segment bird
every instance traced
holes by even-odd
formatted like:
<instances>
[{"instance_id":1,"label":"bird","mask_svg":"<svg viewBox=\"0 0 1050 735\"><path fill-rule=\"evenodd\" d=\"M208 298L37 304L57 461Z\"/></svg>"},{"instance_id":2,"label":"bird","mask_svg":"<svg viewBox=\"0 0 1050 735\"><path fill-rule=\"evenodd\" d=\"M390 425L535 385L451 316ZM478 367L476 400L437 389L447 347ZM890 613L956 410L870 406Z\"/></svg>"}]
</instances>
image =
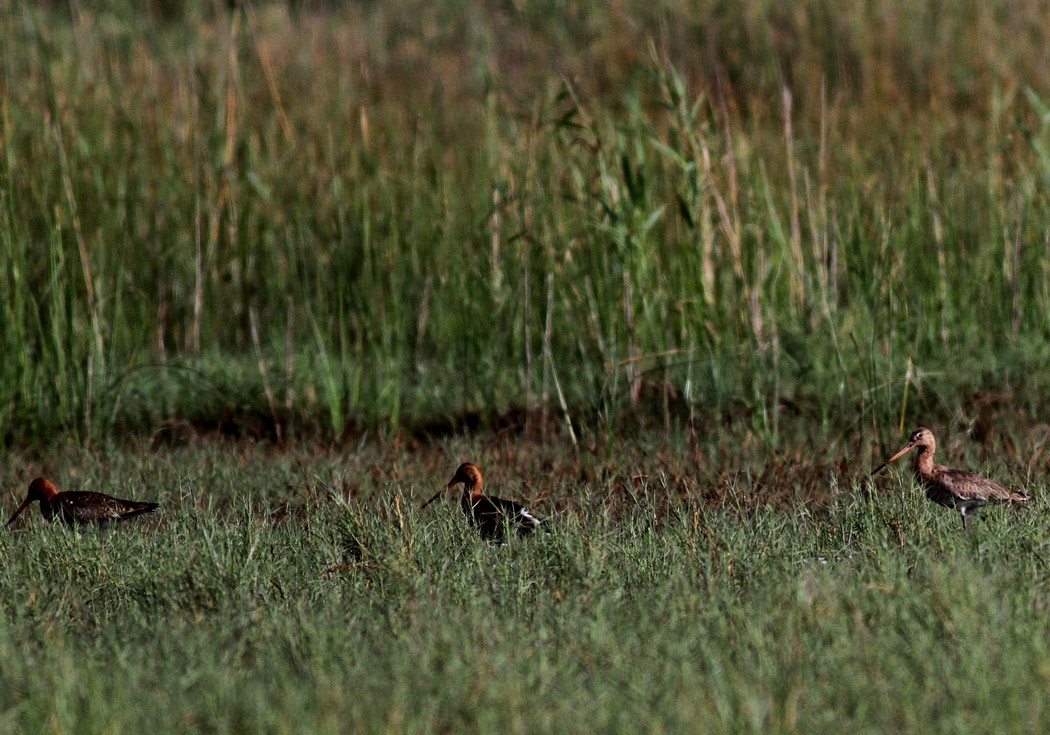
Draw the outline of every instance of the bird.
<instances>
[{"instance_id":1,"label":"bird","mask_svg":"<svg viewBox=\"0 0 1050 735\"><path fill-rule=\"evenodd\" d=\"M1022 492L1011 490L990 479L976 473L937 465L934 460L936 441L932 431L924 427L919 427L912 432L907 443L882 464L871 472L872 476L912 449L919 450L915 456L914 473L916 480L924 487L927 498L940 505L957 510L961 516L963 529L965 530L967 515L976 512L985 505L1028 501L1029 496Z\"/></svg>"},{"instance_id":2,"label":"bird","mask_svg":"<svg viewBox=\"0 0 1050 735\"><path fill-rule=\"evenodd\" d=\"M482 491L484 482L482 472L479 466L468 461L459 466L451 480L422 506L423 510L445 492L459 484L463 483L463 493L461 499L461 507L470 524L476 527L483 538L496 543L503 543L508 526L521 535L529 534L545 523L530 513L525 507L513 501L484 495Z\"/></svg>"},{"instance_id":3,"label":"bird","mask_svg":"<svg viewBox=\"0 0 1050 735\"><path fill-rule=\"evenodd\" d=\"M29 505L40 500L42 516L48 521L59 518L71 527L81 523L94 523L107 526L110 522L125 520L133 516L154 511L159 503L120 499L100 493L87 491L69 491L59 492L54 484L46 477L38 477L30 483L27 496L7 523L9 527Z\"/></svg>"}]
</instances>

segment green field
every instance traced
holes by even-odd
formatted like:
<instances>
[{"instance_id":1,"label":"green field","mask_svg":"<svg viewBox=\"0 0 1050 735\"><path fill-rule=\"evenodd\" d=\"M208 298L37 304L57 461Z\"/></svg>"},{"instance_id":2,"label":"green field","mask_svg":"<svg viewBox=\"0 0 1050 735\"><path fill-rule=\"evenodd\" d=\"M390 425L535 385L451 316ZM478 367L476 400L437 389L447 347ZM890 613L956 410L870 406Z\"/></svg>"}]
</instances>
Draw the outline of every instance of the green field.
<instances>
[{"instance_id":1,"label":"green field","mask_svg":"<svg viewBox=\"0 0 1050 735\"><path fill-rule=\"evenodd\" d=\"M749 475L730 476L713 488L691 480L689 452L660 445L624 466L618 453L586 455L579 463L549 452L460 443L416 455L368 450L274 454L261 447L210 447L163 453L127 451L63 456L54 469L63 478L86 466L92 475L73 476L80 487L161 500L159 514L99 533L44 526L35 511L23 529L1 535L0 729L10 732L750 732L1044 732L1050 722L1050 634L1045 516L1022 508L988 511L961 534L957 515L925 502L911 484L888 479L872 494L855 479L830 476L827 503L769 503ZM419 512L418 503L451 476L455 456L474 457L502 476L501 493L523 499L555 525L553 534L492 548L467 532L451 500Z\"/></svg>"},{"instance_id":2,"label":"green field","mask_svg":"<svg viewBox=\"0 0 1050 735\"><path fill-rule=\"evenodd\" d=\"M1050 462L1050 10L1043 3L771 2L251 2L11 2L0 7L0 469L11 512L34 476L47 473L59 486L162 502L159 514L99 533L44 526L35 508L1 536L0 730L12 732L1044 732L1050 730L1045 480ZM936 431L942 462L979 470L1034 495L1029 508L989 510L963 534L956 516L925 501L905 471L864 478L919 423ZM523 500L553 523L553 535L492 549L468 532L452 499L418 510L466 459L484 465L498 494Z\"/></svg>"}]
</instances>

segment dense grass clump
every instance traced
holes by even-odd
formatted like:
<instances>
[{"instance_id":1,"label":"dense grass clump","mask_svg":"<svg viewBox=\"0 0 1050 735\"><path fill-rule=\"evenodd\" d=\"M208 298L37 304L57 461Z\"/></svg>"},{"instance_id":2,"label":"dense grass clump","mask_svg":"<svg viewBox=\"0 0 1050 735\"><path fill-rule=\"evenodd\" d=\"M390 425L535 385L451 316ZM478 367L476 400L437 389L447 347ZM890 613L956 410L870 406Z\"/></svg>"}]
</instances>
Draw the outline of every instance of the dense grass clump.
<instances>
[{"instance_id":1,"label":"dense grass clump","mask_svg":"<svg viewBox=\"0 0 1050 735\"><path fill-rule=\"evenodd\" d=\"M146 11L120 2L59 7L17 1L0 16L3 133L0 168L0 421L7 443L45 441L58 430L89 439L179 425L259 436L340 438L373 427L493 424L495 416L522 415L530 426L570 422L574 432L716 420L726 412L743 412L762 437L779 441L787 406L824 434L929 416L973 425L990 401L1026 417L1046 413L1050 253L1047 244L1050 125L1049 16L1041 4L979 3L949 12L930 4L866 3L850 7L814 0L785 10L776 4L672 3L611 8L603 4L382 3L278 4L153 3Z\"/></svg>"}]
</instances>

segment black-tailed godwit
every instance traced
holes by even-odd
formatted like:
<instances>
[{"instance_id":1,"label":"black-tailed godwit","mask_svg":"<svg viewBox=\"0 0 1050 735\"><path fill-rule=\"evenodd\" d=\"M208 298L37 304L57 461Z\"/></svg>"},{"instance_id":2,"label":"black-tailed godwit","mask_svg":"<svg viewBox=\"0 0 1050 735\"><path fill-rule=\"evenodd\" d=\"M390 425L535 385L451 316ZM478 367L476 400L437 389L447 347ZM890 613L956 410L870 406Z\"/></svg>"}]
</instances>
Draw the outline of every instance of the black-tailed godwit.
<instances>
[{"instance_id":1,"label":"black-tailed godwit","mask_svg":"<svg viewBox=\"0 0 1050 735\"><path fill-rule=\"evenodd\" d=\"M914 467L915 478L924 488L928 499L940 505L958 510L961 515L963 528L966 529L966 518L969 513L974 513L985 504L1023 502L1028 500L1028 496L1021 492L1011 490L990 479L972 472L937 465L934 460L936 441L930 429L920 427L914 430L904 446L870 474L874 475L912 449L917 449Z\"/></svg>"},{"instance_id":2,"label":"black-tailed godwit","mask_svg":"<svg viewBox=\"0 0 1050 735\"><path fill-rule=\"evenodd\" d=\"M11 525L20 514L33 502L40 501L42 516L50 522L57 517L70 526L80 523L108 524L110 522L124 520L133 516L153 511L158 507L159 503L125 500L95 492L85 491L69 491L59 492L51 481L43 477L38 477L31 482L26 498L16 511L6 525Z\"/></svg>"},{"instance_id":3,"label":"black-tailed godwit","mask_svg":"<svg viewBox=\"0 0 1050 735\"><path fill-rule=\"evenodd\" d=\"M477 465L468 462L460 465L452 479L421 507L425 508L448 490L461 483L464 487L461 499L461 507L471 525L476 526L483 537L489 540L499 542L503 541L506 528L509 527L520 534L529 534L544 522L534 516L523 506L513 501L483 495L483 476L481 470Z\"/></svg>"}]
</instances>

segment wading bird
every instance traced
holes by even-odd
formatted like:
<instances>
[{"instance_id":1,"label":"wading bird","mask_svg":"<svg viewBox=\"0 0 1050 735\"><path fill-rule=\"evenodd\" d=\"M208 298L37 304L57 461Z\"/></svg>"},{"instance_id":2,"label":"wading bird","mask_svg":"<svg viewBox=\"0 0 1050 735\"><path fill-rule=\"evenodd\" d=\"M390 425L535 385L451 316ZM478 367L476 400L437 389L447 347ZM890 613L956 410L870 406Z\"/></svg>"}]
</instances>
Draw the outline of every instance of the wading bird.
<instances>
[{"instance_id":1,"label":"wading bird","mask_svg":"<svg viewBox=\"0 0 1050 735\"><path fill-rule=\"evenodd\" d=\"M425 508L448 490L461 483L464 487L461 499L461 507L471 525L476 526L483 537L491 541L500 542L504 540L505 530L509 527L521 534L529 534L543 523L521 505L513 501L482 495L483 479L481 470L477 465L468 462L460 465L452 479L421 507Z\"/></svg>"},{"instance_id":2,"label":"wading bird","mask_svg":"<svg viewBox=\"0 0 1050 735\"><path fill-rule=\"evenodd\" d=\"M1024 502L1030 498L1024 493L1010 490L992 480L972 472L936 465L934 459L936 441L932 432L928 429L920 427L914 430L904 446L870 474L874 475L912 449L917 449L914 467L915 478L925 489L927 498L936 503L960 511L964 530L968 513L976 513L979 508L990 503Z\"/></svg>"},{"instance_id":3,"label":"wading bird","mask_svg":"<svg viewBox=\"0 0 1050 735\"><path fill-rule=\"evenodd\" d=\"M40 501L42 514L46 521L51 521L57 517L71 526L81 523L91 523L106 525L111 522L124 520L133 516L153 511L158 507L159 503L124 500L96 492L84 491L71 491L59 492L51 481L43 477L37 477L29 486L26 498L16 511L6 525L11 525L20 514L33 502Z\"/></svg>"}]
</instances>

